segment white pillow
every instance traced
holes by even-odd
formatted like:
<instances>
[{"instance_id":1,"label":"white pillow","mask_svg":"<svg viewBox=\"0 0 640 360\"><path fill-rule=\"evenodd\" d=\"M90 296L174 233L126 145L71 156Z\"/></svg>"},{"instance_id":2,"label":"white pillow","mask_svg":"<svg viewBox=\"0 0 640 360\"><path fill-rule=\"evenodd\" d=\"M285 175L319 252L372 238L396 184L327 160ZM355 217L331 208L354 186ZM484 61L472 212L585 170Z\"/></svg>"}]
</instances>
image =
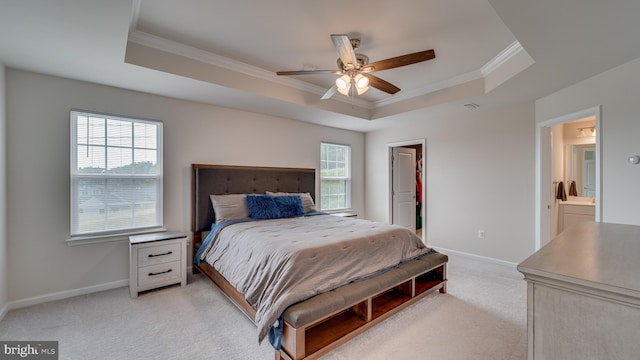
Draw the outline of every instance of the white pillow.
<instances>
[{"instance_id":1,"label":"white pillow","mask_svg":"<svg viewBox=\"0 0 640 360\"><path fill-rule=\"evenodd\" d=\"M305 213L313 212L317 211L316 210L314 201L309 192L303 193L294 193L278 192L274 192L266 191L266 195L277 196L298 195L301 197L303 208L304 206Z\"/></svg>"},{"instance_id":2,"label":"white pillow","mask_svg":"<svg viewBox=\"0 0 640 360\"><path fill-rule=\"evenodd\" d=\"M249 218L250 216L246 201L246 194L228 194L226 195L210 195L211 202L215 213L215 222L217 224L223 221L234 220L238 219Z\"/></svg>"}]
</instances>

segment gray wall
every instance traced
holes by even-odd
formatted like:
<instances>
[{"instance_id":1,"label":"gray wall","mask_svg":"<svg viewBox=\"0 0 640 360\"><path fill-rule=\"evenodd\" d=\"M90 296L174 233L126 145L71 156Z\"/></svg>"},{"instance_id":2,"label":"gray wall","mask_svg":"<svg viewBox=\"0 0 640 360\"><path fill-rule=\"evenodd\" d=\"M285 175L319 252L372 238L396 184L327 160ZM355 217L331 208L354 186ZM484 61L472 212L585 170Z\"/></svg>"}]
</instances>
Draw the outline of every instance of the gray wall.
<instances>
[{"instance_id":1,"label":"gray wall","mask_svg":"<svg viewBox=\"0 0 640 360\"><path fill-rule=\"evenodd\" d=\"M32 300L47 294L93 287L128 279L128 243L124 241L73 246L67 246L65 241L69 236L69 109L74 108L160 120L164 121L164 222L167 229L190 232L190 164L199 163L319 168L320 141L328 141L352 145L353 169L353 207L359 213L364 213L364 134L208 105L140 93L99 85L16 70L7 69L7 131L8 159L7 163L8 207L8 301Z\"/></svg>"},{"instance_id":2,"label":"gray wall","mask_svg":"<svg viewBox=\"0 0 640 360\"><path fill-rule=\"evenodd\" d=\"M366 193L368 216L371 220L389 221L389 188L387 144L422 138L426 139L426 159L424 163L426 186L426 241L430 246L463 252L513 263L519 262L532 253L534 246L534 105L532 102L490 110L469 110L462 108L454 114L450 112L438 115L425 115L419 112L397 118L398 126L394 129L368 133L366 137ZM478 239L478 230L486 230L486 239Z\"/></svg>"},{"instance_id":3,"label":"gray wall","mask_svg":"<svg viewBox=\"0 0 640 360\"><path fill-rule=\"evenodd\" d=\"M6 97L5 90L5 67L0 63L0 320L7 310L8 300L8 268L7 263L8 259L7 252L7 232L6 223L7 215L6 210L7 206L6 199L7 190L6 185L6 113L5 99Z\"/></svg>"}]
</instances>

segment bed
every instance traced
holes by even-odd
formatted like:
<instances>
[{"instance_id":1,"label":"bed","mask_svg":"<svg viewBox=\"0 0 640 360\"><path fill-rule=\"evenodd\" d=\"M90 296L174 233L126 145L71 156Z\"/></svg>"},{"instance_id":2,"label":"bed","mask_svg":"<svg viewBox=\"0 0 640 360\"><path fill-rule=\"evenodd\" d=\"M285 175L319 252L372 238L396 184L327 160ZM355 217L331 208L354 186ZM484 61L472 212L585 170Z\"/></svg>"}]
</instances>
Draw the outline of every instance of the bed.
<instances>
[{"instance_id":1,"label":"bed","mask_svg":"<svg viewBox=\"0 0 640 360\"><path fill-rule=\"evenodd\" d=\"M194 271L199 271L212 281L258 328L258 339L268 338L275 350L275 359L316 359L404 308L435 291L446 292L446 273L447 257L428 248L411 232L396 226L314 212L308 201L315 199L315 169L226 166L194 164L192 168L192 218ZM268 211L264 214L262 204L269 204L265 209L274 210L272 202L282 211L276 216ZM250 207L238 213L238 196ZM259 220L252 218L266 216Z\"/></svg>"}]
</instances>

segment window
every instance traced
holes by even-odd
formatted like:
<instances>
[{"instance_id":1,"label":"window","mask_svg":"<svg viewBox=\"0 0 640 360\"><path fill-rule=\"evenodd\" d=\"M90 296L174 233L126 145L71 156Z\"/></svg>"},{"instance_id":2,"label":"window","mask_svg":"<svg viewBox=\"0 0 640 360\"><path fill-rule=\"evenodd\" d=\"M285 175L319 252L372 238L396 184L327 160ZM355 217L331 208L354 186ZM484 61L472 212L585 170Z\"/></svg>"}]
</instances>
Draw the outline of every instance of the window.
<instances>
[{"instance_id":1,"label":"window","mask_svg":"<svg viewBox=\"0 0 640 360\"><path fill-rule=\"evenodd\" d=\"M322 211L342 210L350 208L350 182L351 178L350 155L351 146L326 143L321 143L321 160L320 173L321 187L320 192L321 196L320 201L320 206Z\"/></svg>"},{"instance_id":2,"label":"window","mask_svg":"<svg viewBox=\"0 0 640 360\"><path fill-rule=\"evenodd\" d=\"M162 212L162 122L137 119L72 110L71 118L71 236L85 236L114 235L161 228L163 219Z\"/></svg>"}]
</instances>

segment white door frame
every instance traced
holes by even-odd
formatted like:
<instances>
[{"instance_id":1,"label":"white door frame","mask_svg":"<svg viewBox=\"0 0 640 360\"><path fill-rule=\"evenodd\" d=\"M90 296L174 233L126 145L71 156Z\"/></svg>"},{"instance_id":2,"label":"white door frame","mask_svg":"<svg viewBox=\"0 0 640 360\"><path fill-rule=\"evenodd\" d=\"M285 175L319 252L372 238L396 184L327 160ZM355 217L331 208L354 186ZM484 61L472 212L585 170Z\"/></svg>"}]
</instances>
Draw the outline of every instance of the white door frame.
<instances>
[{"instance_id":1,"label":"white door frame","mask_svg":"<svg viewBox=\"0 0 640 360\"><path fill-rule=\"evenodd\" d=\"M548 159L542 159L541 140L543 128L591 116L595 116L596 120L596 129L595 164L596 168L595 209L595 221L600 222L602 218L601 183L602 185L601 160L602 135L601 124L601 106L599 105L594 107L582 110L574 113L543 121L536 124L536 136L535 147L536 145L535 171L536 175L535 180L535 251L541 248L542 234L542 216L548 216L546 209L550 193L543 194L542 186L543 182L551 182L551 179L542 179L543 173L550 174L550 169L551 165ZM547 171L543 172L543 167Z\"/></svg>"},{"instance_id":2,"label":"white door frame","mask_svg":"<svg viewBox=\"0 0 640 360\"><path fill-rule=\"evenodd\" d=\"M426 233L425 229L426 219L426 201L424 201L426 194L426 184L427 182L425 177L426 159L426 139L421 139L411 140L387 144L387 157L388 161L387 163L388 185L388 222L389 224L393 223L393 203L392 196L393 188L392 175L393 177L392 168L392 153L394 147L400 147L416 145L422 145L422 157L423 161L422 182L422 188L423 204L421 208L422 222L421 226L422 234L422 240L426 245Z\"/></svg>"}]
</instances>

